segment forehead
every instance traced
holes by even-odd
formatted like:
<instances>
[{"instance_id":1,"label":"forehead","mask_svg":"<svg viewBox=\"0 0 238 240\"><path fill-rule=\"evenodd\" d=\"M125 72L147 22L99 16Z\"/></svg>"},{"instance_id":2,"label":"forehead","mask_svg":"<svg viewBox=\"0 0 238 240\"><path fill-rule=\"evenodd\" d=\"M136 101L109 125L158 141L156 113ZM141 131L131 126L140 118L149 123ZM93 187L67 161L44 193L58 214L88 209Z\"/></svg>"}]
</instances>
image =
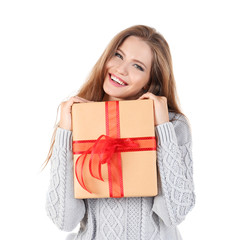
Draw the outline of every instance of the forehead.
<instances>
[{"instance_id":1,"label":"forehead","mask_svg":"<svg viewBox=\"0 0 238 240\"><path fill-rule=\"evenodd\" d=\"M150 47L146 42L139 38L134 36L130 36L124 40L122 44L117 48L120 49L123 51L127 58L141 61L148 66L150 66L152 61L152 52Z\"/></svg>"}]
</instances>

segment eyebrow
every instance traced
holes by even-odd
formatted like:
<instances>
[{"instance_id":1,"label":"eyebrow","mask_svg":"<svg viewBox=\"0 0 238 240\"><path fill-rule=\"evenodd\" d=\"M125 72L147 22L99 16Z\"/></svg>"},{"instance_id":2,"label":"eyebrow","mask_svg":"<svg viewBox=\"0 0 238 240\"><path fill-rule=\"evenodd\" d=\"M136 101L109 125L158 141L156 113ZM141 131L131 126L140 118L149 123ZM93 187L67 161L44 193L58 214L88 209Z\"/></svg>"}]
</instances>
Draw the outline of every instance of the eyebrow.
<instances>
[{"instance_id":1,"label":"eyebrow","mask_svg":"<svg viewBox=\"0 0 238 240\"><path fill-rule=\"evenodd\" d=\"M146 65L142 62L136 59L132 59L132 60L137 62L141 64L147 69ZM126 54L119 48L117 49L123 53L124 56Z\"/></svg>"}]
</instances>

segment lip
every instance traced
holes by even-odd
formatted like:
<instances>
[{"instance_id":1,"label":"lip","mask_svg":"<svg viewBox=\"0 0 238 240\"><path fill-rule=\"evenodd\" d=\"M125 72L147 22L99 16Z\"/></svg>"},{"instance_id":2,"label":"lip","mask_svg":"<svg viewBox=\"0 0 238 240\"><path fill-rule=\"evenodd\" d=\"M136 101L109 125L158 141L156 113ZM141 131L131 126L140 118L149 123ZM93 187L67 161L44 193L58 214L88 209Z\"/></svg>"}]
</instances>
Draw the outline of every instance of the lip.
<instances>
[{"instance_id":1,"label":"lip","mask_svg":"<svg viewBox=\"0 0 238 240\"><path fill-rule=\"evenodd\" d=\"M128 85L127 83L120 78L113 74L109 74L111 73L107 74L109 75L109 79L114 85L124 87ZM112 75L118 79L126 85L120 85L116 83L111 79L111 75Z\"/></svg>"}]
</instances>

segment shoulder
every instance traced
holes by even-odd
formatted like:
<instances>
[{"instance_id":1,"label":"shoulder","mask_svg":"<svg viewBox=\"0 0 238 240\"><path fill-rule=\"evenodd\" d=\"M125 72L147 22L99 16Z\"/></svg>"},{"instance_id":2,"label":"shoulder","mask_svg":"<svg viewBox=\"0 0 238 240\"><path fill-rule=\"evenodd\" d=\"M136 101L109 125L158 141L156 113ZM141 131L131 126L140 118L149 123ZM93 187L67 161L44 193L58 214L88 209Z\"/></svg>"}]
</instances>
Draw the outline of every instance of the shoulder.
<instances>
[{"instance_id":1,"label":"shoulder","mask_svg":"<svg viewBox=\"0 0 238 240\"><path fill-rule=\"evenodd\" d=\"M169 112L169 120L172 124L173 122L173 125L177 125L179 124L186 125L190 126L189 120L185 115L178 113L173 112Z\"/></svg>"},{"instance_id":2,"label":"shoulder","mask_svg":"<svg viewBox=\"0 0 238 240\"><path fill-rule=\"evenodd\" d=\"M192 139L191 134L191 125L188 118L182 114L179 113L169 112L169 117L170 121L173 125L174 130L176 134L177 138L180 138L180 142L186 143L187 142L191 142Z\"/></svg>"}]
</instances>

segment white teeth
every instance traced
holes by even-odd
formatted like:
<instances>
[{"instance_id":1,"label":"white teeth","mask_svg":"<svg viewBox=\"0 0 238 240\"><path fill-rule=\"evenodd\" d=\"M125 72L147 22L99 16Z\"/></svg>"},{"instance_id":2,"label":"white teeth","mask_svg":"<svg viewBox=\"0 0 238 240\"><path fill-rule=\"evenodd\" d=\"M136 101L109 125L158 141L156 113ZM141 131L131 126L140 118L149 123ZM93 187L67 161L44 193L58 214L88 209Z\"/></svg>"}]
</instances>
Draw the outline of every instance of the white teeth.
<instances>
[{"instance_id":1,"label":"white teeth","mask_svg":"<svg viewBox=\"0 0 238 240\"><path fill-rule=\"evenodd\" d=\"M111 79L122 85L126 85L125 84L115 77L111 75Z\"/></svg>"}]
</instances>

